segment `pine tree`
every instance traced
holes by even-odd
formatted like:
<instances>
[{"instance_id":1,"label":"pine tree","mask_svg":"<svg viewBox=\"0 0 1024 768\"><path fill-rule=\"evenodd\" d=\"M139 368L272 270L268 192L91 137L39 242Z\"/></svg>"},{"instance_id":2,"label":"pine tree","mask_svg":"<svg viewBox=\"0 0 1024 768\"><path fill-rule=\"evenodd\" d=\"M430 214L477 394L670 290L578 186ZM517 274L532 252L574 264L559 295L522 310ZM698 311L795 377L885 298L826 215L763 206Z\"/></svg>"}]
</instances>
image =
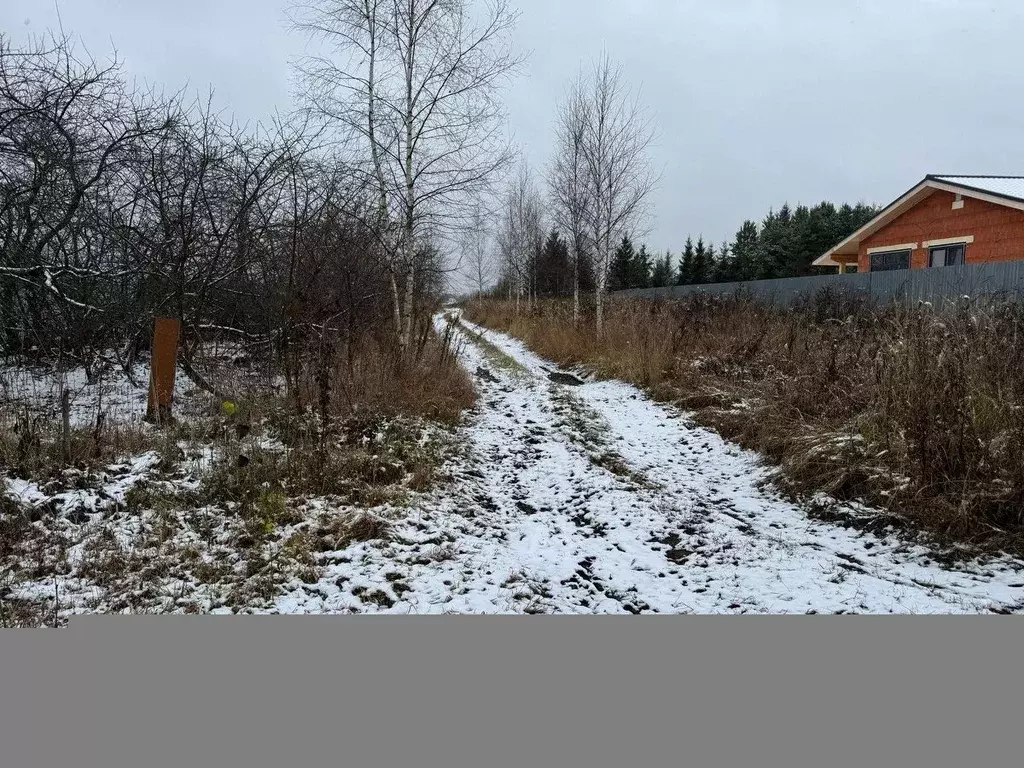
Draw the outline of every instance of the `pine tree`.
<instances>
[{"instance_id":1,"label":"pine tree","mask_svg":"<svg viewBox=\"0 0 1024 768\"><path fill-rule=\"evenodd\" d=\"M735 279L742 281L755 279L756 273L756 263L759 234L757 225L754 221L746 220L737 233L731 249L733 256L733 267Z\"/></svg>"},{"instance_id":2,"label":"pine tree","mask_svg":"<svg viewBox=\"0 0 1024 768\"><path fill-rule=\"evenodd\" d=\"M557 230L552 230L545 243L538 260L537 274L537 294L542 297L563 297L571 295L572 289L572 266L567 245Z\"/></svg>"},{"instance_id":3,"label":"pine tree","mask_svg":"<svg viewBox=\"0 0 1024 768\"><path fill-rule=\"evenodd\" d=\"M695 284L702 284L708 282L709 270L709 263L707 250L702 237L699 237L695 248L692 264L692 277L691 282Z\"/></svg>"},{"instance_id":4,"label":"pine tree","mask_svg":"<svg viewBox=\"0 0 1024 768\"><path fill-rule=\"evenodd\" d=\"M694 248L692 238L688 237L685 246L682 256L679 270L678 285L687 285L693 283L694 265Z\"/></svg>"},{"instance_id":5,"label":"pine tree","mask_svg":"<svg viewBox=\"0 0 1024 768\"><path fill-rule=\"evenodd\" d=\"M652 287L665 287L670 285L674 280L673 258L670 251L666 251L664 255L656 260L652 273L651 283Z\"/></svg>"},{"instance_id":6,"label":"pine tree","mask_svg":"<svg viewBox=\"0 0 1024 768\"><path fill-rule=\"evenodd\" d=\"M645 244L642 244L639 251L636 253L631 266L630 288L645 288L650 287L652 266L650 257L647 251Z\"/></svg>"},{"instance_id":7,"label":"pine tree","mask_svg":"<svg viewBox=\"0 0 1024 768\"><path fill-rule=\"evenodd\" d=\"M635 252L633 245L629 237L625 236L614 255L610 267L608 285L609 292L630 288L633 275Z\"/></svg>"}]
</instances>

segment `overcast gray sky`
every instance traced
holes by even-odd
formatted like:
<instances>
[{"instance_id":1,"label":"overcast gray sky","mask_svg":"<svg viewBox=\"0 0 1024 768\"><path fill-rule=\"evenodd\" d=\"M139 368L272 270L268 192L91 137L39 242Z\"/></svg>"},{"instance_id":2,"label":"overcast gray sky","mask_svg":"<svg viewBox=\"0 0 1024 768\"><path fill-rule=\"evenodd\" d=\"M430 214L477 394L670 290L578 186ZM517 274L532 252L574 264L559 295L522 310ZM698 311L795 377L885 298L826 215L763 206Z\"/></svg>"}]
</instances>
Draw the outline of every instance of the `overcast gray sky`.
<instances>
[{"instance_id":1,"label":"overcast gray sky","mask_svg":"<svg viewBox=\"0 0 1024 768\"><path fill-rule=\"evenodd\" d=\"M1024 174L1024 1L1007 0L518 0L522 15L516 39L532 56L508 96L512 132L535 168L548 158L554 104L579 68L606 48L642 92L660 136L652 158L664 177L653 203L649 246L678 252L688 232L719 242L732 236L744 218L761 219L771 206L831 200L837 202L888 202L929 173ZM249 120L290 109L288 59L301 51L303 40L285 30L282 21L288 0L60 0L64 30L80 36L94 54L106 54L114 43L134 75L174 90L188 82L198 89L214 85L218 104ZM17 40L57 26L52 0L0 0L0 28Z\"/></svg>"}]
</instances>

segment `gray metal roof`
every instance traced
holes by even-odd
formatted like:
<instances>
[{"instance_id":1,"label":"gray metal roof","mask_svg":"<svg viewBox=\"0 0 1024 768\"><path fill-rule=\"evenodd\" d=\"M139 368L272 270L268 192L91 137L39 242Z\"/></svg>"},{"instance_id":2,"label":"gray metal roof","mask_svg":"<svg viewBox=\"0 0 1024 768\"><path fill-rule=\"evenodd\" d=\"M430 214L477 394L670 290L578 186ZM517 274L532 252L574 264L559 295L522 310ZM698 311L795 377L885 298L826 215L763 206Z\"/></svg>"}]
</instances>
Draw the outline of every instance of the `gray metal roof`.
<instances>
[{"instance_id":1,"label":"gray metal roof","mask_svg":"<svg viewBox=\"0 0 1024 768\"><path fill-rule=\"evenodd\" d=\"M934 175L928 177L935 180L969 188L997 195L1016 199L1024 201L1024 177L1000 176L946 176Z\"/></svg>"}]
</instances>

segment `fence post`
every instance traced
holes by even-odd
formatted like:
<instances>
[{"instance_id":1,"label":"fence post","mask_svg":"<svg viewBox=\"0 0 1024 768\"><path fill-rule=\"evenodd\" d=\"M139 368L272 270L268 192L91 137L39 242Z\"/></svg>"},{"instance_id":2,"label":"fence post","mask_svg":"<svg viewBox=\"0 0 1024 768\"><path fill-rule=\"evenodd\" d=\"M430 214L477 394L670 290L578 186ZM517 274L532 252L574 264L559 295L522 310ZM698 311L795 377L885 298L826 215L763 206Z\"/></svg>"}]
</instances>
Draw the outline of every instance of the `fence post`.
<instances>
[{"instance_id":1,"label":"fence post","mask_svg":"<svg viewBox=\"0 0 1024 768\"><path fill-rule=\"evenodd\" d=\"M147 408L146 421L161 423L171 420L172 412L173 391L176 371L176 360L180 334L180 322L177 318L157 317L154 324L153 342L151 357L149 395Z\"/></svg>"}]
</instances>

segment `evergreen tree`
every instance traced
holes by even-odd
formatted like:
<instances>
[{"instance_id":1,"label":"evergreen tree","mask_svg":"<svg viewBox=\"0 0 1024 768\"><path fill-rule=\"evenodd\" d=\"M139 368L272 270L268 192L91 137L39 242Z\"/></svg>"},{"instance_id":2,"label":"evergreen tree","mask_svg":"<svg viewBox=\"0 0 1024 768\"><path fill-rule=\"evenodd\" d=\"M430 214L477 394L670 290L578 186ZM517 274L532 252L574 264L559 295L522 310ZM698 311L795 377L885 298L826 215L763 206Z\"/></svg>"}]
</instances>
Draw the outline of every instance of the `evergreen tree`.
<instances>
[{"instance_id":1,"label":"evergreen tree","mask_svg":"<svg viewBox=\"0 0 1024 768\"><path fill-rule=\"evenodd\" d=\"M758 242L759 234L757 225L754 221L746 220L737 233L731 249L733 257L733 271L736 280L744 281L754 279L756 275L756 262L758 250Z\"/></svg>"},{"instance_id":2,"label":"evergreen tree","mask_svg":"<svg viewBox=\"0 0 1024 768\"><path fill-rule=\"evenodd\" d=\"M770 214L759 235L757 276L786 278L814 274L813 261L875 216L877 208L860 204L855 207L845 205L837 209L835 205L826 201L811 207L799 206L793 211L786 204L775 214Z\"/></svg>"},{"instance_id":3,"label":"evergreen tree","mask_svg":"<svg viewBox=\"0 0 1024 768\"><path fill-rule=\"evenodd\" d=\"M787 203L777 210L772 209L760 225L750 220L744 221L731 244L723 243L718 250L699 239L696 245L688 238L679 269L677 284L698 284L712 281L725 282L775 278L786 278L814 274L813 261L873 218L877 213L877 208L863 204L838 206L826 201L811 207L800 205L793 209Z\"/></svg>"},{"instance_id":4,"label":"evergreen tree","mask_svg":"<svg viewBox=\"0 0 1024 768\"><path fill-rule=\"evenodd\" d=\"M702 284L708 282L710 268L708 253L702 237L699 237L695 248L692 264L691 284Z\"/></svg>"},{"instance_id":5,"label":"evergreen tree","mask_svg":"<svg viewBox=\"0 0 1024 768\"><path fill-rule=\"evenodd\" d=\"M592 255L587 252L582 252L579 256L579 287L582 294L592 294L596 289L596 277Z\"/></svg>"},{"instance_id":6,"label":"evergreen tree","mask_svg":"<svg viewBox=\"0 0 1024 768\"><path fill-rule=\"evenodd\" d=\"M664 255L656 260L652 272L651 287L666 287L673 283L675 276L673 266L673 258L670 251L666 251Z\"/></svg>"},{"instance_id":7,"label":"evergreen tree","mask_svg":"<svg viewBox=\"0 0 1024 768\"><path fill-rule=\"evenodd\" d=\"M610 267L608 286L609 291L615 291L630 288L633 277L634 263L636 254L632 243L629 237L625 236L614 254Z\"/></svg>"},{"instance_id":8,"label":"evergreen tree","mask_svg":"<svg viewBox=\"0 0 1024 768\"><path fill-rule=\"evenodd\" d=\"M717 259L715 263L713 278L713 282L731 282L737 279L735 275L734 266L734 262L727 243L723 241L719 248Z\"/></svg>"},{"instance_id":9,"label":"evergreen tree","mask_svg":"<svg viewBox=\"0 0 1024 768\"><path fill-rule=\"evenodd\" d=\"M789 272L795 276L809 275L814 273L813 261L846 236L840 236L837 240L833 240L834 222L837 217L837 211L833 203L823 202L808 210L802 224L797 230L792 260Z\"/></svg>"},{"instance_id":10,"label":"evergreen tree","mask_svg":"<svg viewBox=\"0 0 1024 768\"><path fill-rule=\"evenodd\" d=\"M787 203L777 213L771 210L762 225L758 243L756 275L757 279L770 279L788 276L787 262L792 243L792 213Z\"/></svg>"},{"instance_id":11,"label":"evergreen tree","mask_svg":"<svg viewBox=\"0 0 1024 768\"><path fill-rule=\"evenodd\" d=\"M537 273L537 295L543 297L563 297L572 295L572 267L567 243L563 240L557 230L551 231L538 258Z\"/></svg>"},{"instance_id":12,"label":"evergreen tree","mask_svg":"<svg viewBox=\"0 0 1024 768\"><path fill-rule=\"evenodd\" d=\"M682 256L679 271L677 284L681 285L693 284L694 265L694 248L692 238L688 237L685 246Z\"/></svg>"},{"instance_id":13,"label":"evergreen tree","mask_svg":"<svg viewBox=\"0 0 1024 768\"><path fill-rule=\"evenodd\" d=\"M645 288L650 287L652 266L650 256L647 251L645 244L642 244L639 251L636 253L631 266L630 288Z\"/></svg>"}]
</instances>

